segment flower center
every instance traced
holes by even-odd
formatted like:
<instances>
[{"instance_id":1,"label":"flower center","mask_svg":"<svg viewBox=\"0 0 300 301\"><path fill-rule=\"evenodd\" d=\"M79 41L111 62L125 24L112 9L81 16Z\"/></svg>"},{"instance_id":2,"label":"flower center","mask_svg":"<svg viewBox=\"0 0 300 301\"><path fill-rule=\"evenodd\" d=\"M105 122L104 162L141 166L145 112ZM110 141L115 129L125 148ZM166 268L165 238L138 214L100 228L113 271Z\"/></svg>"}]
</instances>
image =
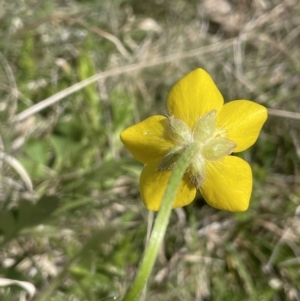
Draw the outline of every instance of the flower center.
<instances>
[{"instance_id":1,"label":"flower center","mask_svg":"<svg viewBox=\"0 0 300 301\"><path fill-rule=\"evenodd\" d=\"M172 116L168 117L169 125L168 135L175 145L174 147L170 149L163 159L159 167L160 171L168 170L172 169L179 157L191 147L197 147L197 152L187 170L192 183L198 188L199 188L205 178L206 168L206 161L211 162L219 160L223 157L232 153L232 152L236 146L236 143L224 137L220 136L216 128L216 110L213 110L199 118L193 130L191 130L187 124L181 120Z\"/></svg>"}]
</instances>

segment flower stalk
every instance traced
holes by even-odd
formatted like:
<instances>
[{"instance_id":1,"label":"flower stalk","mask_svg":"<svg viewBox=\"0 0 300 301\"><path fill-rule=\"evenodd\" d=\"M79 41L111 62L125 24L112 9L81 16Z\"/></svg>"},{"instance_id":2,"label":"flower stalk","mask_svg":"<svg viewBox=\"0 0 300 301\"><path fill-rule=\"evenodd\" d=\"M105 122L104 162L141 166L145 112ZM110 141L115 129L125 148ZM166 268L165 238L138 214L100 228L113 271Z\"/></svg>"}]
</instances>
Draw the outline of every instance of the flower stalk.
<instances>
[{"instance_id":1,"label":"flower stalk","mask_svg":"<svg viewBox=\"0 0 300 301\"><path fill-rule=\"evenodd\" d=\"M192 145L185 150L178 159L173 169L170 179L166 188L158 214L149 240L148 246L144 253L144 255L139 267L138 271L132 284L128 290L123 300L124 301L134 301L139 297L149 277L157 257L158 252L163 240L169 220L170 215L178 189L186 170L191 163L198 150L198 146Z\"/></svg>"}]
</instances>

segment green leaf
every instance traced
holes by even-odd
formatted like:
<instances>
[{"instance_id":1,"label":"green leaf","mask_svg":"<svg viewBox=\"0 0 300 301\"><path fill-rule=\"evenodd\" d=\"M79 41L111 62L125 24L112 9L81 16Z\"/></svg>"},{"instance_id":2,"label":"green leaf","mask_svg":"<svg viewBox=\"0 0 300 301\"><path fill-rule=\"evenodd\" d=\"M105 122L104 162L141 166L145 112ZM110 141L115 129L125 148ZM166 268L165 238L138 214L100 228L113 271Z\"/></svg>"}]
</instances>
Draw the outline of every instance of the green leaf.
<instances>
[{"instance_id":1,"label":"green leaf","mask_svg":"<svg viewBox=\"0 0 300 301\"><path fill-rule=\"evenodd\" d=\"M17 231L16 226L16 222L12 211L4 211L0 212L0 234L2 234L5 238L5 240L12 238L16 233Z\"/></svg>"},{"instance_id":2,"label":"green leaf","mask_svg":"<svg viewBox=\"0 0 300 301\"><path fill-rule=\"evenodd\" d=\"M95 231L90 238L85 244L79 254L79 256L85 255L85 254L91 250L98 249L100 245L110 240L112 240L111 239L117 230L115 227L111 226L112 227L106 227L102 229L96 230Z\"/></svg>"},{"instance_id":3,"label":"green leaf","mask_svg":"<svg viewBox=\"0 0 300 301\"><path fill-rule=\"evenodd\" d=\"M43 196L35 205L30 202L26 201L21 202L18 212L18 221L17 226L19 230L28 227L34 226L39 224L45 221L58 207L59 201L56 197L50 196Z\"/></svg>"},{"instance_id":4,"label":"green leaf","mask_svg":"<svg viewBox=\"0 0 300 301\"><path fill-rule=\"evenodd\" d=\"M44 179L47 175L45 171L45 166L48 166L49 156L50 155L48 142L44 140L33 140L28 141L24 148L24 152L23 156L19 158L21 163L30 175L32 180L37 180Z\"/></svg>"},{"instance_id":5,"label":"green leaf","mask_svg":"<svg viewBox=\"0 0 300 301\"><path fill-rule=\"evenodd\" d=\"M80 143L69 138L56 135L52 135L50 139L50 141L53 146L55 153L56 157L55 158L55 170L59 171L62 167L63 166L72 166L72 160L75 154L79 152L81 147L82 147Z\"/></svg>"},{"instance_id":6,"label":"green leaf","mask_svg":"<svg viewBox=\"0 0 300 301\"><path fill-rule=\"evenodd\" d=\"M58 207L59 201L56 197L50 196L42 196L36 204L26 200L22 200L17 208L14 208L9 211L0 211L0 232L4 237L4 241L6 242L18 235L18 232L25 228L35 226L39 224L44 222Z\"/></svg>"}]
</instances>

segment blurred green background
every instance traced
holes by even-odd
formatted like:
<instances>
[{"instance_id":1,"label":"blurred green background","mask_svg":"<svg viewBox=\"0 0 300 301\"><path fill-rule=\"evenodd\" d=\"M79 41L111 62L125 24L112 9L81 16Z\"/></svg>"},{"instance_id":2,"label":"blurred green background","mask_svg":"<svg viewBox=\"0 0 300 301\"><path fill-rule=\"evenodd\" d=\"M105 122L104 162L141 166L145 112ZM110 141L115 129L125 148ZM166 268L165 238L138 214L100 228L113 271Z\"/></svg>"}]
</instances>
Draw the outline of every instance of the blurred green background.
<instances>
[{"instance_id":1,"label":"blurred green background","mask_svg":"<svg viewBox=\"0 0 300 301\"><path fill-rule=\"evenodd\" d=\"M250 208L247 212L236 214L218 211L208 206L199 194L190 206L173 211L165 240L142 300L154 301L254 300L267 301L300 300L300 10L300 2L296 0L191 0L187 1L155 0L62 0L58 1L18 0L0 0L0 169L0 301L29 300L30 283L37 290L32 300L75 301L120 300L133 279L145 246L147 230L152 218L139 200L138 179L142 166L132 158L119 140L119 133L126 127L154 114L166 114L166 100L169 89L181 76L198 67L206 69L214 79L226 100L249 99L265 105L271 113L256 144L241 155L253 166L254 185ZM70 87L75 88L42 110L31 111L34 105ZM82 88L77 85L89 77L104 72L93 83ZM26 286L25 290L17 283L7 283L3 279L17 280ZM19 115L27 109L28 116Z\"/></svg>"}]
</instances>

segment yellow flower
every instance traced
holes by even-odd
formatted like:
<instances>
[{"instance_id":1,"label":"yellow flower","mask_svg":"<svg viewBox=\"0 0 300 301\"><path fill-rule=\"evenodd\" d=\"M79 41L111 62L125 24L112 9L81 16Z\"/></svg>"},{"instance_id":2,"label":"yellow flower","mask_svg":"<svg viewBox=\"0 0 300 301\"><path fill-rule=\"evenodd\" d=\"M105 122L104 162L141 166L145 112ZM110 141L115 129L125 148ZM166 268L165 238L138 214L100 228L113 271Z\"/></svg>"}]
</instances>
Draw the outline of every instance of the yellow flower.
<instances>
[{"instance_id":1,"label":"yellow flower","mask_svg":"<svg viewBox=\"0 0 300 301\"><path fill-rule=\"evenodd\" d=\"M140 177L140 189L143 202L149 210L158 210L173 167L176 163L177 158L190 147L197 147L197 151L182 180L174 203L173 208L181 207L190 204L195 197L198 188L208 204L218 209L232 211L245 211L248 207L252 189L252 173L249 164L237 156L229 156L233 152L241 152L254 144L267 117L267 111L265 107L247 100L235 100L223 105L223 97L208 73L201 69L196 69L179 80L171 90L168 97L167 105L169 113L168 117L156 115L128 128L121 133L121 139L123 143L136 159L145 165Z\"/></svg>"}]
</instances>

